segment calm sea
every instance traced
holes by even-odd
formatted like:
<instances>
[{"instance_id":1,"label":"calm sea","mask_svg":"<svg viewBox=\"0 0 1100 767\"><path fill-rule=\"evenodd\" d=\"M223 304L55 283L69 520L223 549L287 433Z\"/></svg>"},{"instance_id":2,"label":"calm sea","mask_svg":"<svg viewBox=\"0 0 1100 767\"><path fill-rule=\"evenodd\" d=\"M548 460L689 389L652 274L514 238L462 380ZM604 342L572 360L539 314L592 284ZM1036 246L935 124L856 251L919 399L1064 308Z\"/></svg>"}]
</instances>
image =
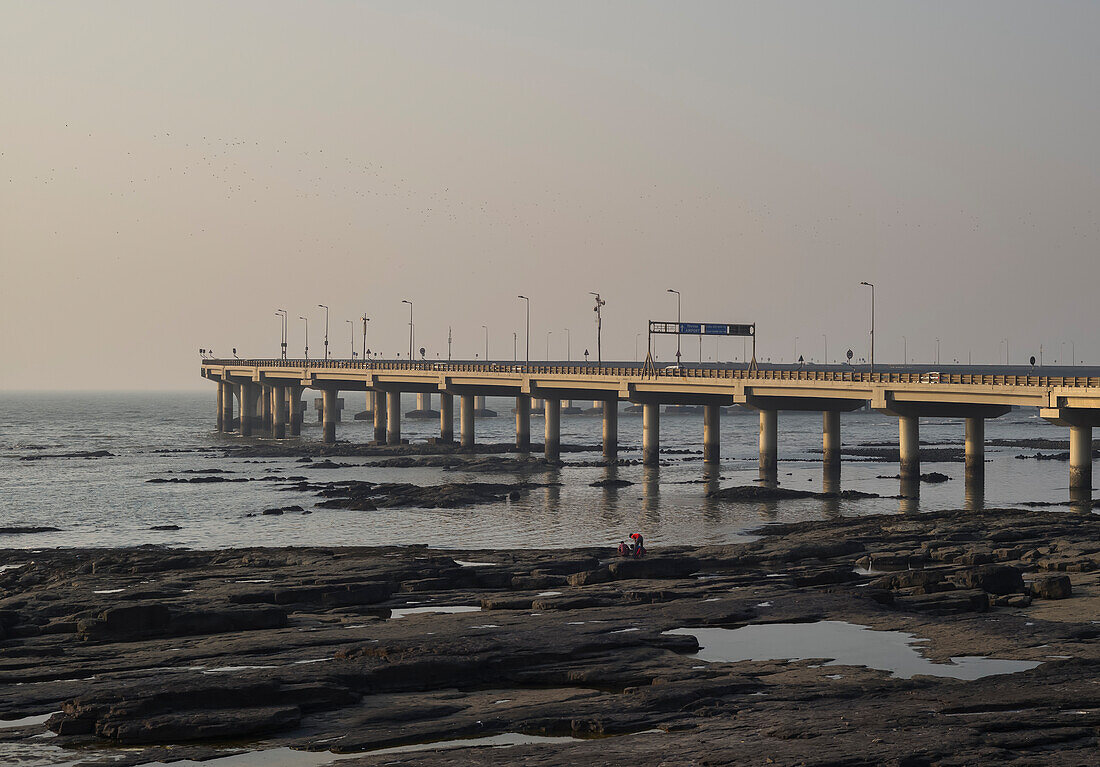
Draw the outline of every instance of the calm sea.
<instances>
[{"instance_id":1,"label":"calm sea","mask_svg":"<svg viewBox=\"0 0 1100 767\"><path fill-rule=\"evenodd\" d=\"M316 509L311 515L247 516L265 508L298 504L311 509L314 495L279 490L276 483L150 484L147 480L188 469L223 468L243 477L296 475L319 481L346 479L429 484L471 481L522 481L520 477L422 469L385 469L369 466L370 458L345 458L354 468L315 471L291 458L256 461L223 457L211 449L239 443L241 438L215 433L215 395L206 393L152 393L0 394L0 526L51 526L61 532L0 535L0 547L25 548L159 544L200 548L264 545L370 545L424 543L436 547L558 547L613 544L638 529L652 545L735 542L763 524L846 515L960 508L964 506L963 464L925 462L922 470L946 473L952 481L922 487L919 504L888 498L853 501L792 500L773 503L715 502L704 497L710 487L753 484L756 477L758 419L749 411L723 415L721 480L706 482L700 456L671 454L658 470L629 465L617 469L617 477L636 483L616 490L589 486L608 475L606 468L567 467L531 477L535 482L561 483L527 492L520 500L453 510L397 509L358 511ZM986 507L1068 499L1066 462L1017 459L1037 451L1015 447L987 447ZM780 483L787 488L820 489L821 414L780 413ZM1020 410L987 423L987 439L1068 438L1068 431L1044 422L1034 410ZM844 446L897 442L897 421L873 412L842 415ZM845 460L842 487L895 496L899 482L878 476L897 474L897 464ZM662 415L662 448L701 450L702 415ZM513 400L489 398L488 405L501 416L477 420L478 441L514 441ZM562 442L598 447L601 423L597 416L562 415ZM921 422L921 442L961 447L963 426L960 420L926 419ZM337 438L362 443L372 438L372 425L350 419L363 406L362 395L349 394ZM620 417L621 458L640 458L641 418L623 413ZM28 455L104 449L114 458L19 460ZM437 434L438 421L403 421L403 435L416 442ZM311 398L302 440L320 440ZM599 459L595 452L562 454L567 463ZM536 441L544 425L536 416L531 427ZM152 526L179 525L179 531L154 531ZM414 409L414 397L406 394L403 410Z\"/></svg>"}]
</instances>

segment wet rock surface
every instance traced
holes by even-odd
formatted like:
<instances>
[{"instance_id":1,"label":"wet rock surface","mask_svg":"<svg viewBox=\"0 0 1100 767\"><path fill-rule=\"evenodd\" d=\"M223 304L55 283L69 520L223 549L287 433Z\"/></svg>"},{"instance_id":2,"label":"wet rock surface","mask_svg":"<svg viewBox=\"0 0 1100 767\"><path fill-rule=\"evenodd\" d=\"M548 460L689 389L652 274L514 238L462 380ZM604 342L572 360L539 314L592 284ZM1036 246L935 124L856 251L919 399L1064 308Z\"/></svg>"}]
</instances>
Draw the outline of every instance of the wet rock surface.
<instances>
[{"instance_id":1,"label":"wet rock surface","mask_svg":"<svg viewBox=\"0 0 1100 767\"><path fill-rule=\"evenodd\" d=\"M107 550L1 551L0 593L0 718L13 719L49 714L50 740L42 740L43 723L0 729L0 750L38 745L88 765L128 765L281 748L363 754L339 764L650 764L929 765L1094 763L1100 722L1100 584L1100 517L1015 510L859 517L765 526L752 543L659 549L640 561L613 557L610 549L441 551L422 547L253 549L194 551L153 547ZM663 633L672 629L822 622L843 621L925 639L912 646L938 665L966 655L1039 662L1032 670L965 681L931 676L898 677L862 666L823 665L823 658L703 662L694 635ZM370 749L510 733L575 737L548 745L370 754Z\"/></svg>"}]
</instances>

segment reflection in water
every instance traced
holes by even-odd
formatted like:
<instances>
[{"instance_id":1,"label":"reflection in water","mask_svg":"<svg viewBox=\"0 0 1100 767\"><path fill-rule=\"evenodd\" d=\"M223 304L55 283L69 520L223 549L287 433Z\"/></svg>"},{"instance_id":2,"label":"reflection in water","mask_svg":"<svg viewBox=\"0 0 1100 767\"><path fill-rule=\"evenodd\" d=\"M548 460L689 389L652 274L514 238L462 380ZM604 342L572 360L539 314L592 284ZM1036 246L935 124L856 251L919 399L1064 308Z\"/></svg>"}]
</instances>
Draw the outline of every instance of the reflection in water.
<instances>
[{"instance_id":1,"label":"reflection in water","mask_svg":"<svg viewBox=\"0 0 1100 767\"><path fill-rule=\"evenodd\" d=\"M968 472L965 477L964 498L964 508L968 511L982 511L985 507L985 488L984 473L980 472Z\"/></svg>"},{"instance_id":2,"label":"reflection in water","mask_svg":"<svg viewBox=\"0 0 1100 767\"><path fill-rule=\"evenodd\" d=\"M648 465L643 467L642 477L643 509L645 513L643 520L651 529L655 528L659 519L660 489L660 465Z\"/></svg>"},{"instance_id":3,"label":"reflection in water","mask_svg":"<svg viewBox=\"0 0 1100 767\"><path fill-rule=\"evenodd\" d=\"M759 472L759 478L758 483L766 487L774 488L778 486L778 473L777 469L769 469L761 468Z\"/></svg>"},{"instance_id":4,"label":"reflection in water","mask_svg":"<svg viewBox=\"0 0 1100 767\"><path fill-rule=\"evenodd\" d=\"M920 483L920 478L904 478L900 480L900 494L899 511L902 513L915 513L919 511Z\"/></svg>"},{"instance_id":5,"label":"reflection in water","mask_svg":"<svg viewBox=\"0 0 1100 767\"><path fill-rule=\"evenodd\" d=\"M823 466L823 491L826 495L837 496L841 490L841 477L840 464L825 462ZM836 497L829 497L824 500L822 506L823 514L828 518L833 518L841 516L840 498Z\"/></svg>"},{"instance_id":6,"label":"reflection in water","mask_svg":"<svg viewBox=\"0 0 1100 767\"><path fill-rule=\"evenodd\" d=\"M1091 488L1083 487L1070 487L1070 506L1073 511L1081 513L1092 513L1092 492Z\"/></svg>"},{"instance_id":7,"label":"reflection in water","mask_svg":"<svg viewBox=\"0 0 1100 767\"><path fill-rule=\"evenodd\" d=\"M720 466L716 462L704 466L702 508L704 517L709 526L717 525L721 520L721 514L719 502L710 495L720 490Z\"/></svg>"}]
</instances>

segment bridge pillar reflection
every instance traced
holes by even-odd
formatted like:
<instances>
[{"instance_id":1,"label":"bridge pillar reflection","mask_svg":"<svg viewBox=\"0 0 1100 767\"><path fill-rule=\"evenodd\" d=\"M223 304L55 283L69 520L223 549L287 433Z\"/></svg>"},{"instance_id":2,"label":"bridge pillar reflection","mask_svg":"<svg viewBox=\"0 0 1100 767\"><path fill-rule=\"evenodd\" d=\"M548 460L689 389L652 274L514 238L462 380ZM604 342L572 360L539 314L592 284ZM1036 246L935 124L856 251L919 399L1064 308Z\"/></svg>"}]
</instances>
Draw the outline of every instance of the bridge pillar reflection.
<instances>
[{"instance_id":1,"label":"bridge pillar reflection","mask_svg":"<svg viewBox=\"0 0 1100 767\"><path fill-rule=\"evenodd\" d=\"M401 443L401 392L397 391L389 391L386 396L387 412L386 427L387 425L386 443L390 445L397 445Z\"/></svg>"},{"instance_id":2,"label":"bridge pillar reflection","mask_svg":"<svg viewBox=\"0 0 1100 767\"><path fill-rule=\"evenodd\" d=\"M272 386L272 436L276 439L285 439L286 435L286 388L283 386Z\"/></svg>"},{"instance_id":3,"label":"bridge pillar reflection","mask_svg":"<svg viewBox=\"0 0 1100 767\"><path fill-rule=\"evenodd\" d=\"M720 459L720 405L704 405L703 442L703 459L705 463L717 463Z\"/></svg>"},{"instance_id":4,"label":"bridge pillar reflection","mask_svg":"<svg viewBox=\"0 0 1100 767\"><path fill-rule=\"evenodd\" d=\"M289 434L292 436L300 436L303 418L302 397L303 387L296 385L287 386L289 411Z\"/></svg>"},{"instance_id":5,"label":"bridge pillar reflection","mask_svg":"<svg viewBox=\"0 0 1100 767\"><path fill-rule=\"evenodd\" d=\"M260 383L261 399L262 429L270 434L272 430L272 399L273 387Z\"/></svg>"},{"instance_id":6,"label":"bridge pillar reflection","mask_svg":"<svg viewBox=\"0 0 1100 767\"><path fill-rule=\"evenodd\" d=\"M1070 425L1070 490L1075 491L1088 490L1091 494L1093 476L1092 461L1092 437L1093 427L1089 425Z\"/></svg>"},{"instance_id":7,"label":"bridge pillar reflection","mask_svg":"<svg viewBox=\"0 0 1100 767\"><path fill-rule=\"evenodd\" d=\"M244 382L240 384L240 433L242 437L251 436L255 417L256 407L256 386L250 382Z\"/></svg>"},{"instance_id":8,"label":"bridge pillar reflection","mask_svg":"<svg viewBox=\"0 0 1100 767\"><path fill-rule=\"evenodd\" d=\"M373 415L374 435L374 441L378 444L385 444L387 440L388 400L387 392L380 390L375 390Z\"/></svg>"},{"instance_id":9,"label":"bridge pillar reflection","mask_svg":"<svg viewBox=\"0 0 1100 767\"><path fill-rule=\"evenodd\" d=\"M530 421L531 411L531 395L517 395L515 402L516 430L516 446L518 450L525 452L530 451L531 431Z\"/></svg>"},{"instance_id":10,"label":"bridge pillar reflection","mask_svg":"<svg viewBox=\"0 0 1100 767\"><path fill-rule=\"evenodd\" d=\"M331 444L336 442L336 426L338 414L337 405L337 398L338 390L331 388L326 388L322 390L323 398L323 408L322 412L323 424L323 442Z\"/></svg>"},{"instance_id":11,"label":"bridge pillar reflection","mask_svg":"<svg viewBox=\"0 0 1100 767\"><path fill-rule=\"evenodd\" d=\"M460 410L460 428L461 446L464 448L473 448L475 443L475 419L474 415L476 407L476 399L474 395L465 394L461 395Z\"/></svg>"},{"instance_id":12,"label":"bridge pillar reflection","mask_svg":"<svg viewBox=\"0 0 1100 767\"><path fill-rule=\"evenodd\" d=\"M759 414L759 469L761 477L766 479L775 477L777 473L777 433L778 411L773 409L760 409Z\"/></svg>"},{"instance_id":13,"label":"bridge pillar reflection","mask_svg":"<svg viewBox=\"0 0 1100 767\"><path fill-rule=\"evenodd\" d=\"M557 461L560 456L560 414L561 402L557 399L544 399L545 423L544 451L546 460Z\"/></svg>"},{"instance_id":14,"label":"bridge pillar reflection","mask_svg":"<svg viewBox=\"0 0 1100 767\"><path fill-rule=\"evenodd\" d=\"M839 477L841 472L841 448L840 411L834 410L827 410L822 412L823 418L823 461L825 473Z\"/></svg>"},{"instance_id":15,"label":"bridge pillar reflection","mask_svg":"<svg viewBox=\"0 0 1100 767\"><path fill-rule=\"evenodd\" d=\"M454 418L453 414L454 404L454 397L451 393L440 393L440 441L449 443L454 441Z\"/></svg>"},{"instance_id":16,"label":"bridge pillar reflection","mask_svg":"<svg viewBox=\"0 0 1100 767\"><path fill-rule=\"evenodd\" d=\"M602 432L603 456L608 461L616 461L618 452L618 400L609 400L602 403L603 413Z\"/></svg>"},{"instance_id":17,"label":"bridge pillar reflection","mask_svg":"<svg viewBox=\"0 0 1100 767\"><path fill-rule=\"evenodd\" d=\"M900 460L899 473L902 482L919 481L920 475L919 426L919 418L914 415L901 415L899 419L899 456Z\"/></svg>"},{"instance_id":18,"label":"bridge pillar reflection","mask_svg":"<svg viewBox=\"0 0 1100 767\"><path fill-rule=\"evenodd\" d=\"M660 430L660 405L656 403L643 403L643 424L642 457L643 465L654 466L659 464Z\"/></svg>"}]
</instances>

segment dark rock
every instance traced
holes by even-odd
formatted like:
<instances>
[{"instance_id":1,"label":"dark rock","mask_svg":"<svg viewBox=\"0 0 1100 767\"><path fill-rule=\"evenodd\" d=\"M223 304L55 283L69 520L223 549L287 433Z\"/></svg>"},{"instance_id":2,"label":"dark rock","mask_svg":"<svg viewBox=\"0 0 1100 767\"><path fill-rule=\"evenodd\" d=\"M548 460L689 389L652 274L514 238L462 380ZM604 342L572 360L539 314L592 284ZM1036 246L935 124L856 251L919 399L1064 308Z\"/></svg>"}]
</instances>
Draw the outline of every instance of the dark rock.
<instances>
[{"instance_id":1,"label":"dark rock","mask_svg":"<svg viewBox=\"0 0 1100 767\"><path fill-rule=\"evenodd\" d=\"M114 454L106 450L97 450L93 451L79 451L66 453L46 454L33 454L21 457L20 461L35 461L44 459L57 458L67 459L70 458L79 458L86 459L108 457L115 457Z\"/></svg>"},{"instance_id":2,"label":"dark rock","mask_svg":"<svg viewBox=\"0 0 1100 767\"><path fill-rule=\"evenodd\" d=\"M158 531L172 531L181 530L180 526L173 524L169 524L165 525L159 525L153 526L148 529Z\"/></svg>"},{"instance_id":3,"label":"dark rock","mask_svg":"<svg viewBox=\"0 0 1100 767\"><path fill-rule=\"evenodd\" d=\"M603 479L590 483L590 487L624 487L636 484L627 480L614 478L616 479Z\"/></svg>"},{"instance_id":4,"label":"dark rock","mask_svg":"<svg viewBox=\"0 0 1100 767\"><path fill-rule=\"evenodd\" d=\"M0 527L0 534L30 534L46 532L56 532L61 530L59 528L44 526L13 526L11 527Z\"/></svg>"},{"instance_id":5,"label":"dark rock","mask_svg":"<svg viewBox=\"0 0 1100 767\"><path fill-rule=\"evenodd\" d=\"M1069 577L1064 575L1053 575L1036 578L1030 585L1030 593L1037 598L1048 599L1063 599L1072 596L1072 586Z\"/></svg>"},{"instance_id":6,"label":"dark rock","mask_svg":"<svg viewBox=\"0 0 1100 767\"><path fill-rule=\"evenodd\" d=\"M955 574L954 579L960 587L968 589L977 588L992 594L1003 595L1025 592L1021 571L1009 565L992 564L975 567Z\"/></svg>"}]
</instances>

